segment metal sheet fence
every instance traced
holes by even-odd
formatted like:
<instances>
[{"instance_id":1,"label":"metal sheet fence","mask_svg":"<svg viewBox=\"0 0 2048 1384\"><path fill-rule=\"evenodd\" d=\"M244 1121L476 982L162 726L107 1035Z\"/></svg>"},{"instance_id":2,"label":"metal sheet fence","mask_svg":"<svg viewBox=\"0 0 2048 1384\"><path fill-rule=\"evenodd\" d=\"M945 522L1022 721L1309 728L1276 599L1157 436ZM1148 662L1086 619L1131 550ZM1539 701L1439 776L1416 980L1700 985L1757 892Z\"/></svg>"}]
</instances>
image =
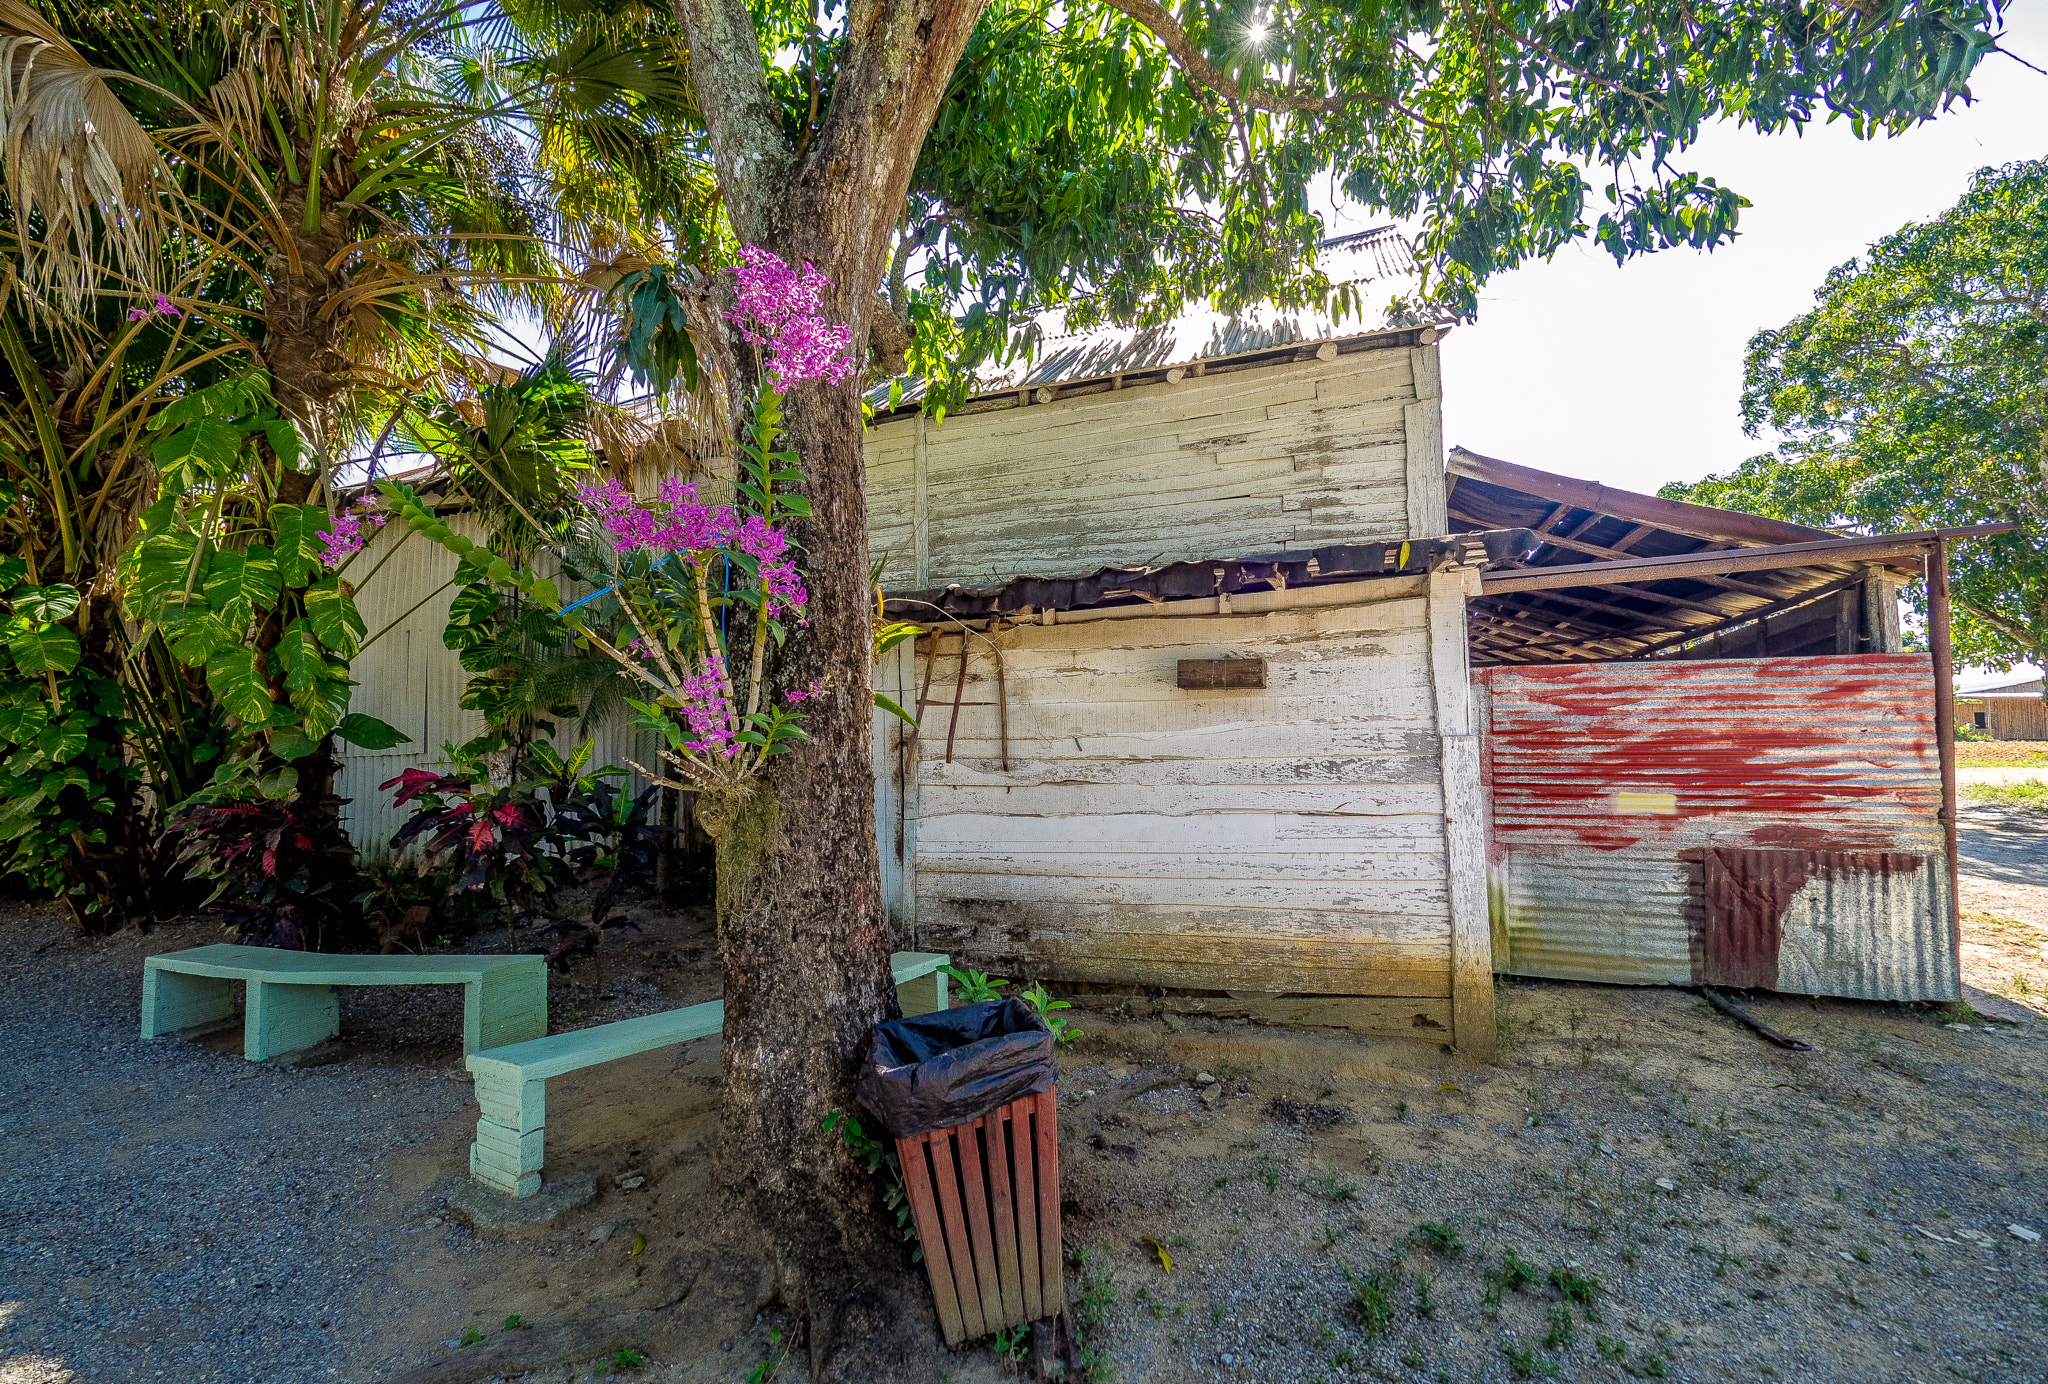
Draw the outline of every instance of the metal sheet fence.
<instances>
[{"instance_id":1,"label":"metal sheet fence","mask_svg":"<svg viewBox=\"0 0 2048 1384\"><path fill-rule=\"evenodd\" d=\"M1510 973L1626 983L1684 983L1709 977L1713 937L1754 938L1711 925L1708 853L1738 851L1771 857L1745 867L1756 872L1804 870L1800 886L1776 901L1775 982L1782 990L1876 998L1951 998L1955 993L1955 921L1942 834L1931 664L1923 654L1484 669L1475 674L1487 704L1484 763L1491 808L1489 868L1496 969ZM1915 857L1923 868L1835 868L1825 862L1843 852Z\"/></svg>"}]
</instances>

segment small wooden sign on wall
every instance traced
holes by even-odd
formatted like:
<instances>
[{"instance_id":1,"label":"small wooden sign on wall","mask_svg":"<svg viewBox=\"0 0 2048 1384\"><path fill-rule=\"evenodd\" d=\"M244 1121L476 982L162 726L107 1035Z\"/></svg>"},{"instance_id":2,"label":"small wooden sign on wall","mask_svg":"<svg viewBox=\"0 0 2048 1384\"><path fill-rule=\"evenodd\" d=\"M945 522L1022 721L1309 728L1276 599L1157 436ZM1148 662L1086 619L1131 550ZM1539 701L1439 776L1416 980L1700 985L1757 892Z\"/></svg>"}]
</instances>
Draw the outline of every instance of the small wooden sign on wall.
<instances>
[{"instance_id":1,"label":"small wooden sign on wall","mask_svg":"<svg viewBox=\"0 0 2048 1384\"><path fill-rule=\"evenodd\" d=\"M1258 658L1223 658L1219 659L1183 659L1178 662L1177 684L1179 688L1193 690L1231 689L1260 689L1266 687L1266 660Z\"/></svg>"}]
</instances>

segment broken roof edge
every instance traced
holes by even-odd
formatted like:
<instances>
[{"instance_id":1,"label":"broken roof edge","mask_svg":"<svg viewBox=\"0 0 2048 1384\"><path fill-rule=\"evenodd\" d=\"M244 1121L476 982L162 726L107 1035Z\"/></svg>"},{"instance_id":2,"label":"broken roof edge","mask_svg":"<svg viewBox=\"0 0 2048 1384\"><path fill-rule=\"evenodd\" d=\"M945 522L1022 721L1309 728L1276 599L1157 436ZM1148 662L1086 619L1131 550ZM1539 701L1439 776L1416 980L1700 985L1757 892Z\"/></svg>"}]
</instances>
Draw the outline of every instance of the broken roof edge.
<instances>
[{"instance_id":1,"label":"broken roof edge","mask_svg":"<svg viewBox=\"0 0 2048 1384\"><path fill-rule=\"evenodd\" d=\"M1414 576L1449 567L1483 568L1527 557L1540 543L1540 537L1525 528L1448 535L1424 540L1397 540L1334 544L1303 552L1175 561L1158 567L1104 567L1091 574L1062 577L1019 576L996 586L970 589L961 584L884 594L884 612L889 617L923 624L935 613L955 618L1087 609L1208 597Z\"/></svg>"},{"instance_id":2,"label":"broken roof edge","mask_svg":"<svg viewBox=\"0 0 2048 1384\"><path fill-rule=\"evenodd\" d=\"M1448 450L1447 474L1498 486L1582 510L1593 511L1709 541L1726 541L1765 546L1847 537L1843 534L1757 515L1633 492L1489 457L1455 445Z\"/></svg>"}]
</instances>

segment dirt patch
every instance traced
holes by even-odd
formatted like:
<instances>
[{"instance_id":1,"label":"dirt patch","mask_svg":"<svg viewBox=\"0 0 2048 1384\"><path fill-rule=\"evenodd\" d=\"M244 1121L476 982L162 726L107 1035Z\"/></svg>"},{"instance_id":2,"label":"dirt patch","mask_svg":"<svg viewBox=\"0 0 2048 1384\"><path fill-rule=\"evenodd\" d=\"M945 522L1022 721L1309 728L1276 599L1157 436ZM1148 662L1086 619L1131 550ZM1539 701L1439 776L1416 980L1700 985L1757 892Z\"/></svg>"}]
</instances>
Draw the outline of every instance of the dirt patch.
<instances>
[{"instance_id":1,"label":"dirt patch","mask_svg":"<svg viewBox=\"0 0 2048 1384\"><path fill-rule=\"evenodd\" d=\"M2048 742L2038 741L1958 740L1956 747L1958 767L1991 766L2015 766L2019 767L2048 766Z\"/></svg>"},{"instance_id":2,"label":"dirt patch","mask_svg":"<svg viewBox=\"0 0 2048 1384\"><path fill-rule=\"evenodd\" d=\"M2048 1313L2048 1259L2006 1225L2046 1231L2048 1039L1951 1030L1937 1009L1764 996L1745 1001L1762 1020L1815 1044L1811 1054L1776 1050L1685 992L1530 982L1498 990L1506 1060L1486 1069L1421 1043L1376 1043L1195 1020L1181 1036L1150 1020L1100 1026L1069 1059L1062 1104L1069 1242L1090 1254L1070 1293L1102 1315L1094 1343L1114 1379L1299 1381L1557 1378L2034 1379ZM1141 1080L1163 1067L1179 1075L1209 1067L1229 1092L1212 1112L1185 1083L1118 1106L1116 1069ZM1295 1123L1290 1112L1339 1106L1353 1118L1340 1124ZM1171 1273L1150 1256L1143 1235L1167 1248Z\"/></svg>"},{"instance_id":3,"label":"dirt patch","mask_svg":"<svg viewBox=\"0 0 2048 1384\"><path fill-rule=\"evenodd\" d=\"M1499 989L1503 1063L1482 1068L1424 1041L1378 1041L1181 1016L1084 1017L1089 1035L1062 1054L1061 1145L1072 1307L1088 1329L1097 1377L1121 1381L1505 1380L1516 1376L1716 1378L2030 1381L2048 1316L2043 1250L2005 1227L2048 1231L2048 1041L2005 1026L1956 1032L1936 1009L1755 996L1757 1017L1816 1045L1801 1055L1772 1048L1684 992L1529 982ZM0 1107L9 1157L0 1173L0 1382L131 1380L369 1381L506 1331L638 1303L687 1228L705 1190L718 1091L715 1046L705 1041L589 1070L549 1090L548 1167L595 1177L599 1198L547 1225L484 1238L446 1220L442 1198L463 1172L476 1113L458 1059L458 1011L436 990L349 991L335 1061L299 1069L242 1061L232 1032L201 1042L136 1043L142 956L219 939L203 924L82 943L44 909L5 920L13 946L0 974ZM707 919L645 910L604 962L553 983L555 1029L709 999L718 989ZM782 1353L788 1323L771 1315L709 1360L645 1362L618 1379L733 1381ZM2003 965L2032 942L2033 913L1968 925L1965 941ZM941 1357L952 1384L1014 1378L1014 1366L983 1342ZM606 1377L610 1361L529 1376L532 1384ZM779 1378L802 1378L800 1346Z\"/></svg>"}]
</instances>

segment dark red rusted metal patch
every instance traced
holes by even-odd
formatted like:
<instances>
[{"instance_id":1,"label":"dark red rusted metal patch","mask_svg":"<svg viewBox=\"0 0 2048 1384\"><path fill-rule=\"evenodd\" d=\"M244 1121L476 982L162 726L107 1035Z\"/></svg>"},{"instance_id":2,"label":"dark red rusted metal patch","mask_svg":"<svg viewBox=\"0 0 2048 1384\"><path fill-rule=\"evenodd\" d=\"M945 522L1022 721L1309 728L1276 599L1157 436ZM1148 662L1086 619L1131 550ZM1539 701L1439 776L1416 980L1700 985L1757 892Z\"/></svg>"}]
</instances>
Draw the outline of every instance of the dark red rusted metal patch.
<instances>
[{"instance_id":1,"label":"dark red rusted metal patch","mask_svg":"<svg viewBox=\"0 0 2048 1384\"><path fill-rule=\"evenodd\" d=\"M1779 989L1779 964L1788 907L1811 879L1845 880L1858 875L1885 878L1919 872L1928 859L1922 855L1892 852L1853 852L1787 849L1710 849L1703 852L1704 908L1696 912L1702 930L1694 948L1694 982L1725 987Z\"/></svg>"}]
</instances>

